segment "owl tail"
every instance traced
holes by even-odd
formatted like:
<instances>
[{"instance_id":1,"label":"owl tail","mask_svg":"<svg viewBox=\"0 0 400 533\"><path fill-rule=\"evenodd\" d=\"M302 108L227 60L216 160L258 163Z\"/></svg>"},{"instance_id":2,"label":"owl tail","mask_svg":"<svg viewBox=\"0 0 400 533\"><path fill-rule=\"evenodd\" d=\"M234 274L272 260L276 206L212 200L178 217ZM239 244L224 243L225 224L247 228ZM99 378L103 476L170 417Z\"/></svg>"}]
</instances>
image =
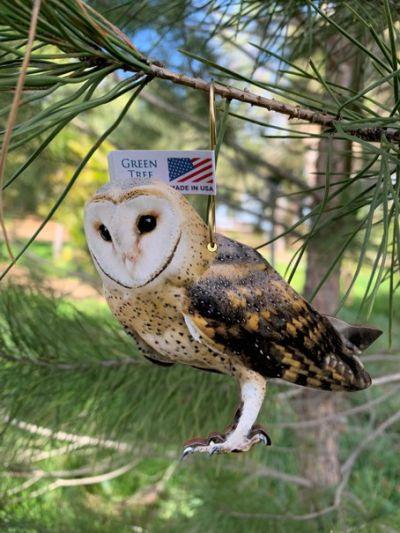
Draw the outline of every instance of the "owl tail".
<instances>
[{"instance_id":1,"label":"owl tail","mask_svg":"<svg viewBox=\"0 0 400 533\"><path fill-rule=\"evenodd\" d=\"M382 331L375 327L360 325L352 325L334 317L326 316L332 325L339 334L347 348L355 352L355 353L363 351L371 345L375 340L381 336Z\"/></svg>"}]
</instances>

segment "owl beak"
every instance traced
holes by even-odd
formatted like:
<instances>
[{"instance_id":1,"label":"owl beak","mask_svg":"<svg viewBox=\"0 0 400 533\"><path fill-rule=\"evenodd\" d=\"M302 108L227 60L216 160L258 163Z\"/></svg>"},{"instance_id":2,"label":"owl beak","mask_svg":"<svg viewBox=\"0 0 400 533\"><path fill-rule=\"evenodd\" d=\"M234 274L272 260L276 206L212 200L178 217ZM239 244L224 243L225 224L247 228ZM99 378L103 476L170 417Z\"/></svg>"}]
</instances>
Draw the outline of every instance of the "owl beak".
<instances>
[{"instance_id":1,"label":"owl beak","mask_svg":"<svg viewBox=\"0 0 400 533\"><path fill-rule=\"evenodd\" d=\"M129 266L137 261L137 254L129 253L125 253L123 257L126 266Z\"/></svg>"}]
</instances>

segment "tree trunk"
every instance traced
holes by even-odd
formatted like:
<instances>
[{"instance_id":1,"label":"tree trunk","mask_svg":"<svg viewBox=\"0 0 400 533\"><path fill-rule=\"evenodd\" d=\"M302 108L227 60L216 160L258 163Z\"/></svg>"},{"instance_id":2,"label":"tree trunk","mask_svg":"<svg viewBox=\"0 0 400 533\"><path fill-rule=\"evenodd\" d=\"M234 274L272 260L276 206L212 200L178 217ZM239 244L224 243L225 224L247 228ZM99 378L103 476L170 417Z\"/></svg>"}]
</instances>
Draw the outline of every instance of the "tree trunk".
<instances>
[{"instance_id":1,"label":"tree trunk","mask_svg":"<svg viewBox=\"0 0 400 533\"><path fill-rule=\"evenodd\" d=\"M325 486L335 486L340 480L340 469L338 439L338 425L330 421L308 429L302 437L305 453L302 453L302 463L303 475L316 485ZM325 273L328 265L332 263L336 256L341 243L341 228L339 224L335 227L330 226L329 230L321 232L316 238L311 241L308 249L305 290L305 296L309 298ZM305 390L301 404L301 415L304 419L321 418L328 417L335 413L338 397L337 393L322 392L310 390ZM340 263L338 265L313 300L313 304L322 314L334 315L340 296ZM333 141L331 148L332 158L331 169L332 175L350 172L351 158L351 146L345 141ZM317 174L316 182L317 186L324 186L328 145L329 141L322 139L319 144L318 155L316 166Z\"/></svg>"},{"instance_id":2,"label":"tree trunk","mask_svg":"<svg viewBox=\"0 0 400 533\"><path fill-rule=\"evenodd\" d=\"M340 480L340 469L338 436L339 426L331 421L303 431L298 435L299 441L300 462L303 475L317 486L327 487L336 485ZM343 241L343 224L339 223L320 232L310 242L308 248L305 290L305 295L309 298L325 273L329 265L333 262ZM320 139L318 146L318 153L315 165L316 174L315 185L325 188L328 153L331 153L330 172L333 180L342 179L351 172L352 162L351 143L339 140ZM348 45L336 34L327 41L327 57L326 76L328 80L343 86L352 87L359 85L358 56L348 57ZM337 404L340 400L338 393L321 392L307 389L295 408L301 419L325 418L335 413ZM333 315L338 304L340 293L340 262L313 300L314 307L324 314ZM324 194L323 189L317 193L316 203L321 202ZM342 200L338 196L337 203ZM330 53L335 49L337 53Z\"/></svg>"}]
</instances>

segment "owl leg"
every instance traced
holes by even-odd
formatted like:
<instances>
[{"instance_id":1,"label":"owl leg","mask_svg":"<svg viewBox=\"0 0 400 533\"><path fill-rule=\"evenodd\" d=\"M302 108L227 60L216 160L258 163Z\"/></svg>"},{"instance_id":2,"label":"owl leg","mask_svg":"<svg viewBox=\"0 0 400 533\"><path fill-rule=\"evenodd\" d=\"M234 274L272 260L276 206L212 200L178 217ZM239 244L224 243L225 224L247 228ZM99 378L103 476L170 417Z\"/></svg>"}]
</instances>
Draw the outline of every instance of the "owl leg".
<instances>
[{"instance_id":1,"label":"owl leg","mask_svg":"<svg viewBox=\"0 0 400 533\"><path fill-rule=\"evenodd\" d=\"M239 380L241 399L241 407L237 414L238 418L236 423L226 435L220 434L215 434L217 438L213 438L212 434L207 442L200 439L192 440L185 448L183 453L183 457L195 452L212 454L217 453L222 453L241 452L250 450L253 445L262 442L266 445L270 444L270 439L263 429L254 425L262 404L265 395L266 381L262 376L251 371L246 370L240 374Z\"/></svg>"}]
</instances>

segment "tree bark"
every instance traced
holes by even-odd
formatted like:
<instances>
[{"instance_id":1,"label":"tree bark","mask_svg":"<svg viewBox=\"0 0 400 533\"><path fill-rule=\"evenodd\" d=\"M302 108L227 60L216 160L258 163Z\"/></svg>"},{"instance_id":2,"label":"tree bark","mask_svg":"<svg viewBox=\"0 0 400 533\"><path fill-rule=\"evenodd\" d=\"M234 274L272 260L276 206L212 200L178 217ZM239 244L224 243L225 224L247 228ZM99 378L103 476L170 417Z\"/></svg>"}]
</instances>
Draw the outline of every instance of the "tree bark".
<instances>
[{"instance_id":1,"label":"tree bark","mask_svg":"<svg viewBox=\"0 0 400 533\"><path fill-rule=\"evenodd\" d=\"M331 421L309 429L301 435L301 456L302 474L314 484L327 487L336 485L340 480L340 470L338 436L338 425ZM328 265L333 261L340 246L340 225L321 232L317 237L309 242L306 273L305 295L309 298L315 288L325 273ZM328 417L335 413L338 400L338 393L321 392L308 389L304 391L299 407L302 418L307 419ZM340 294L340 263L317 294L313 301L313 305L323 314L334 315ZM343 141L333 141L331 148L332 154L331 173L348 172L351 159L348 152L352 147ZM324 186L327 154L327 142L324 138L319 144L318 155L316 167L317 173L316 186Z\"/></svg>"},{"instance_id":2,"label":"tree bark","mask_svg":"<svg viewBox=\"0 0 400 533\"><path fill-rule=\"evenodd\" d=\"M314 486L327 487L336 485L341 481L338 436L339 430L338 424L331 421L309 429L299 434L300 463L303 476L310 480ZM305 294L308 299L325 273L328 267L334 260L343 241L343 223L339 223L319 232L309 243L307 259ZM320 139L315 167L316 175L315 186L325 187L329 153L331 153L330 172L334 179L340 179L350 174L352 167L352 146L348 141ZM358 55L349 56L348 44L343 42L343 38L336 35L327 40L327 49L326 78L331 81L340 85L355 88L359 83ZM325 418L335 413L340 397L338 393L321 392L307 389L295 408L302 419ZM340 296L340 262L314 298L313 304L322 314L334 315ZM321 202L324 194L323 190L317 194L316 203ZM338 196L337 203L342 200ZM337 51L331 54L332 49Z\"/></svg>"}]
</instances>

